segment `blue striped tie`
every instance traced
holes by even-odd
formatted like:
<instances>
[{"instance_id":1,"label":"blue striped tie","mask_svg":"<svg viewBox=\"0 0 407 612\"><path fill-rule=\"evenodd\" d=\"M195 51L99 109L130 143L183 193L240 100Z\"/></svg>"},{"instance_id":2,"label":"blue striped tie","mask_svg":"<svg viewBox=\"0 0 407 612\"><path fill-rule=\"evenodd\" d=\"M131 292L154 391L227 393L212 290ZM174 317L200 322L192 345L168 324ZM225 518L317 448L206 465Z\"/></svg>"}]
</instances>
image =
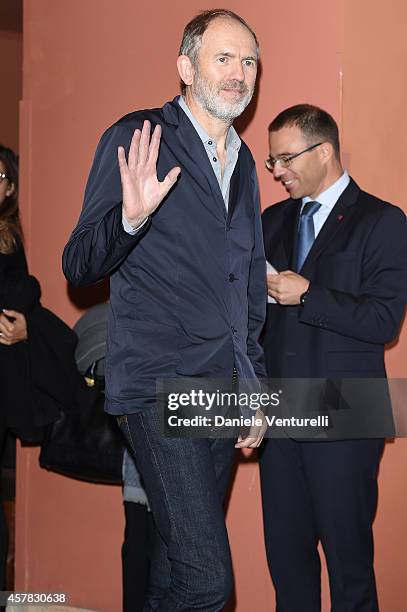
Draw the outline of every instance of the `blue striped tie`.
<instances>
[{"instance_id":1,"label":"blue striped tie","mask_svg":"<svg viewBox=\"0 0 407 612\"><path fill-rule=\"evenodd\" d=\"M298 234L297 257L296 271L299 272L302 267L315 239L314 225L313 220L313 215L318 211L321 206L320 202L310 201L304 205L300 216Z\"/></svg>"}]
</instances>

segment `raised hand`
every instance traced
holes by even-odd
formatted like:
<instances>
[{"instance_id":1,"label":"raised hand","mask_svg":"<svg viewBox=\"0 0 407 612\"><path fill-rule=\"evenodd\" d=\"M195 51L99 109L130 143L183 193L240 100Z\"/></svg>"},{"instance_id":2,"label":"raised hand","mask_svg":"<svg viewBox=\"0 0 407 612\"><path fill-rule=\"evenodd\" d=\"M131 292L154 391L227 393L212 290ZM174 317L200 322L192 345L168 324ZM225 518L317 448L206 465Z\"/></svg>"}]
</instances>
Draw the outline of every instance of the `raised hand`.
<instances>
[{"instance_id":1,"label":"raised hand","mask_svg":"<svg viewBox=\"0 0 407 612\"><path fill-rule=\"evenodd\" d=\"M144 121L142 130L136 129L133 135L129 151L127 164L124 148L118 147L118 157L123 193L123 213L128 222L134 227L141 225L146 218L157 208L176 181L181 170L178 166L171 169L162 182L158 181L156 168L161 136L161 128L158 124L154 130L150 141L151 126L149 121Z\"/></svg>"}]
</instances>

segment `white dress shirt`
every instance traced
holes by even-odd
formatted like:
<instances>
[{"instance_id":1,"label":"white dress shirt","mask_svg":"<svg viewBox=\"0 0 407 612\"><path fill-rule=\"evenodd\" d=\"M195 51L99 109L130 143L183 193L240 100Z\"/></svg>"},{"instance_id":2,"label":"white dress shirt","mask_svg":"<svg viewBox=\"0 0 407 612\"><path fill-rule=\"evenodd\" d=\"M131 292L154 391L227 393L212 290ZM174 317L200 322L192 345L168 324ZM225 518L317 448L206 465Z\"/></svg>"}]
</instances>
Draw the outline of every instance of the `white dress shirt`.
<instances>
[{"instance_id":1,"label":"white dress shirt","mask_svg":"<svg viewBox=\"0 0 407 612\"><path fill-rule=\"evenodd\" d=\"M327 218L350 181L350 177L346 171L344 171L340 178L333 184L316 198L312 200L309 196L302 198L301 212L306 203L311 201L316 201L322 205L317 212L313 215L313 219L315 236L316 237L322 228Z\"/></svg>"}]
</instances>

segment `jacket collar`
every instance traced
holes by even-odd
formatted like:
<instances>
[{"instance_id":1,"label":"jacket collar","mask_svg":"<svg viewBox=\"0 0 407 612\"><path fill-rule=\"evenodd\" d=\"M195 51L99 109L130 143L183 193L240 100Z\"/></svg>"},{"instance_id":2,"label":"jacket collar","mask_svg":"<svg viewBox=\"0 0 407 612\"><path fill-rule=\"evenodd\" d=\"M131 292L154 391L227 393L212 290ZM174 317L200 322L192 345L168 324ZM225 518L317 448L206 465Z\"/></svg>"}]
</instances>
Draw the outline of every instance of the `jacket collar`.
<instances>
[{"instance_id":1,"label":"jacket collar","mask_svg":"<svg viewBox=\"0 0 407 612\"><path fill-rule=\"evenodd\" d=\"M180 148L177 153L181 167L183 167L193 175L195 179L203 185L208 186L214 201L214 205L205 198L201 200L217 217L223 220L227 217L230 219L236 207L239 193L238 186L240 182L240 153L231 180L230 187L228 211L226 209L222 194L216 177L203 144L195 128L179 104L177 95L172 101L166 103L163 108L163 116L166 124L174 127L176 131L177 142Z\"/></svg>"},{"instance_id":2,"label":"jacket collar","mask_svg":"<svg viewBox=\"0 0 407 612\"><path fill-rule=\"evenodd\" d=\"M334 238L336 234L345 228L353 210L352 207L356 204L360 191L360 189L352 177L348 186L343 192L336 203L315 240L301 271L305 273L307 269ZM288 260L292 269L296 258L296 252L298 232L298 222L302 201L301 199L292 199L288 201L285 212L283 240Z\"/></svg>"}]
</instances>

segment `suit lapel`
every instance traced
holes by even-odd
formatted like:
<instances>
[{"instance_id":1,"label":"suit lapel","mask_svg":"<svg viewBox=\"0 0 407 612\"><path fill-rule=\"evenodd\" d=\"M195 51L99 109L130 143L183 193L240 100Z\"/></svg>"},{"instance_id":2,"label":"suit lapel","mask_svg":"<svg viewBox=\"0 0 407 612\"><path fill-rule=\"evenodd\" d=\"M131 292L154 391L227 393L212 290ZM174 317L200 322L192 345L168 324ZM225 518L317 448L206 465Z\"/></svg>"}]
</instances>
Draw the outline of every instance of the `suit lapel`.
<instances>
[{"instance_id":1,"label":"suit lapel","mask_svg":"<svg viewBox=\"0 0 407 612\"><path fill-rule=\"evenodd\" d=\"M356 202L360 189L351 178L351 181L338 200L325 222L313 244L301 271L306 270L316 259L321 253L332 241L337 233L345 228L347 224L346 222L349 218L352 212L351 208Z\"/></svg>"},{"instance_id":2,"label":"suit lapel","mask_svg":"<svg viewBox=\"0 0 407 612\"><path fill-rule=\"evenodd\" d=\"M283 242L289 268L294 269L294 264L296 255L298 219L301 206L301 200L297 200L291 199L285 208L283 224L282 231L283 229Z\"/></svg>"},{"instance_id":3,"label":"suit lapel","mask_svg":"<svg viewBox=\"0 0 407 612\"><path fill-rule=\"evenodd\" d=\"M243 185L241 185L240 158L239 154L231 179L230 184L229 194L228 211L227 216L229 223L231 219L236 208L238 203L239 193L243 193Z\"/></svg>"},{"instance_id":4,"label":"suit lapel","mask_svg":"<svg viewBox=\"0 0 407 612\"><path fill-rule=\"evenodd\" d=\"M203 144L194 127L175 99L174 101L166 104L163 109L164 117L168 123L174 125L176 136L176 156L181 167L181 178L183 169L187 171L201 187L206 191L210 190L212 197L209 199L202 194L201 201L212 213L224 220L226 216L226 210L222 194L216 177ZM167 142L170 149L174 146L173 142ZM200 191L198 188L196 196L200 196Z\"/></svg>"}]
</instances>

